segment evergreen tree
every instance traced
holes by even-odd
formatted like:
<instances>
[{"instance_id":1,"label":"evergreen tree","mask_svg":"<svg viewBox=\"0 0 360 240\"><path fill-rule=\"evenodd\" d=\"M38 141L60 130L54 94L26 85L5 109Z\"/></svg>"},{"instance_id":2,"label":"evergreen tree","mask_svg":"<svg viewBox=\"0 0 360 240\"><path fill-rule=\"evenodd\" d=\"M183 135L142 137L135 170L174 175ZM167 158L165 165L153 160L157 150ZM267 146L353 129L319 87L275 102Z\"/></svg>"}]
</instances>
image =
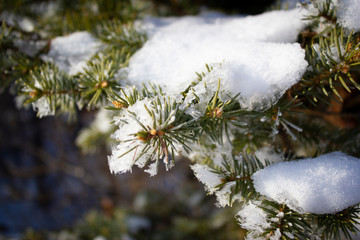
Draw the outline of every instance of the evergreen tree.
<instances>
[{"instance_id":1,"label":"evergreen tree","mask_svg":"<svg viewBox=\"0 0 360 240\"><path fill-rule=\"evenodd\" d=\"M360 179L358 175L360 168L358 113L360 50L360 20L357 13L360 9L360 4L354 0L314 0L302 3L294 10L275 10L251 17L236 16L232 17L206 15L190 18L143 18L147 2L97 0L93 1L31 2L22 0L1 3L0 55L1 91L12 91L19 106L32 106L40 117L63 114L75 121L78 111L99 109L99 113L91 126L81 132L76 144L90 152L102 141L112 145L112 152L108 159L111 173L131 172L135 164L153 176L163 164L168 171L176 164L178 154L193 160L191 168L210 194L215 194L220 207L239 205L241 209L236 217L242 227L248 230L247 239L352 239L359 231Z\"/></svg>"}]
</instances>

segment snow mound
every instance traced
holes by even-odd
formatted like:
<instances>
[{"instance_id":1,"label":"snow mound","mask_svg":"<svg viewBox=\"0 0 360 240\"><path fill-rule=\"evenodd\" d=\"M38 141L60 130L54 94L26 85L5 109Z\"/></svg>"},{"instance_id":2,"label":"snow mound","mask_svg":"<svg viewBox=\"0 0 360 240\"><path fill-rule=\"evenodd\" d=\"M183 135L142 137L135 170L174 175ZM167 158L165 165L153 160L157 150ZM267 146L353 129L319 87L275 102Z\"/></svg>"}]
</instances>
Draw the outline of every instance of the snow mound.
<instances>
[{"instance_id":1,"label":"snow mound","mask_svg":"<svg viewBox=\"0 0 360 240\"><path fill-rule=\"evenodd\" d=\"M98 40L93 37L90 33L86 32L76 32L66 36L58 37L54 38L51 42L51 46L50 50L47 55L42 55L42 60L49 62L53 62L60 70L64 71L70 75L76 74L82 71L86 65L86 63L96 52L100 50L102 43Z\"/></svg>"},{"instance_id":2,"label":"snow mound","mask_svg":"<svg viewBox=\"0 0 360 240\"><path fill-rule=\"evenodd\" d=\"M294 210L303 213L308 212L318 214L328 214L335 213L354 205L360 203L360 159L345 154L340 152L333 152L315 158L274 164L256 172L252 177L256 191L280 203L285 203Z\"/></svg>"},{"instance_id":3,"label":"snow mound","mask_svg":"<svg viewBox=\"0 0 360 240\"><path fill-rule=\"evenodd\" d=\"M136 52L130 60L128 71L128 80L137 86L150 81L164 86L168 94L178 94L186 89L197 77L196 72L201 72L205 70L205 64L213 65L223 63L220 70L223 75L221 81L231 89L231 94L235 95L240 92L244 96L243 105L250 106L257 101L261 101L265 98L281 94L299 80L307 67L307 63L304 59L305 53L298 44L292 43L296 40L298 33L304 26L305 22L301 20L301 13L297 9L289 11L274 11L255 16L245 16L231 17L219 16L215 17L205 16L174 18L157 21L151 17L146 28L150 35L149 39L140 50Z\"/></svg>"}]
</instances>

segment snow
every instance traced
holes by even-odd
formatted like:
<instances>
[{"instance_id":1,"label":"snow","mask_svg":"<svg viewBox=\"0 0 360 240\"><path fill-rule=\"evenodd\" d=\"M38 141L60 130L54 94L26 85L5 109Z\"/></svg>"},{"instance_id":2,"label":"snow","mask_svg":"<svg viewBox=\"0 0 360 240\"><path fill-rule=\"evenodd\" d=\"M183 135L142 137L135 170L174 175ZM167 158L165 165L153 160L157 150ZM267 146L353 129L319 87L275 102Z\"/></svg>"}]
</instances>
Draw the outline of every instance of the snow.
<instances>
[{"instance_id":1,"label":"snow","mask_svg":"<svg viewBox=\"0 0 360 240\"><path fill-rule=\"evenodd\" d=\"M60 70L64 71L70 75L73 75L83 71L87 61L97 52L101 49L102 43L98 40L93 37L90 33L86 32L76 32L67 36L63 36L54 38L51 42L51 47L49 52L45 55L41 56L42 60L49 62L53 62Z\"/></svg>"},{"instance_id":2,"label":"snow","mask_svg":"<svg viewBox=\"0 0 360 240\"><path fill-rule=\"evenodd\" d=\"M281 220L284 216L284 212L280 212L273 218L269 218L266 212L258 206L262 203L258 201L251 202L251 201L244 204L241 210L237 213L236 218L241 226L241 227L245 229L250 230L247 234L246 240L261 240L265 238L262 235L265 230L270 228L274 226L274 222L277 226ZM275 233L266 239L274 240L280 240L282 235L278 227L274 232ZM284 235L287 235L291 240L291 234L287 232L284 232Z\"/></svg>"},{"instance_id":3,"label":"snow","mask_svg":"<svg viewBox=\"0 0 360 240\"><path fill-rule=\"evenodd\" d=\"M216 199L217 201L216 205L217 207L221 207L232 206L234 202L239 201L240 201L243 199L240 194L231 195L234 191L233 189L235 188L236 182L227 182L222 188L215 192Z\"/></svg>"},{"instance_id":4,"label":"snow","mask_svg":"<svg viewBox=\"0 0 360 240\"><path fill-rule=\"evenodd\" d=\"M338 212L349 207L360 203L360 174L360 159L345 154L341 152L332 152L334 153L325 154L316 158L287 162L276 163L256 172L252 177L256 191L280 203L285 203L292 209L301 213L329 214Z\"/></svg>"},{"instance_id":5,"label":"snow","mask_svg":"<svg viewBox=\"0 0 360 240\"><path fill-rule=\"evenodd\" d=\"M116 124L119 125L119 129L111 137L120 142L116 146L112 148L112 155L108 157L109 166L112 173L124 173L132 170L132 166L135 164L138 166L142 168L149 157L153 149L151 149L145 154L141 157L135 162L136 154L140 154L145 147L146 144L142 143L141 141L137 141L136 134L140 131L144 131L143 127L138 123L140 122L146 126L152 126L152 119L149 115L144 106L144 105L149 106L150 100L146 98L145 99L138 101L133 105L129 106L127 110L122 111L122 112L118 117L114 119ZM134 112L137 116L137 122L129 112ZM130 152L126 154L125 153L129 151ZM126 155L122 156L124 154Z\"/></svg>"},{"instance_id":6,"label":"snow","mask_svg":"<svg viewBox=\"0 0 360 240\"><path fill-rule=\"evenodd\" d=\"M128 228L130 233L137 233L142 230L151 228L151 224L150 220L142 216L130 215L126 220L126 224Z\"/></svg>"},{"instance_id":7,"label":"snow","mask_svg":"<svg viewBox=\"0 0 360 240\"><path fill-rule=\"evenodd\" d=\"M54 17L59 10L61 9L60 2L56 1L49 1L45 2L35 2L29 6L30 9L34 14L41 15L45 18L47 18Z\"/></svg>"},{"instance_id":8,"label":"snow","mask_svg":"<svg viewBox=\"0 0 360 240\"><path fill-rule=\"evenodd\" d=\"M27 55L31 57L33 57L42 49L47 45L47 41L37 40L39 41L29 40L19 39L15 39L14 41L14 45L22 52Z\"/></svg>"},{"instance_id":9,"label":"snow","mask_svg":"<svg viewBox=\"0 0 360 240\"><path fill-rule=\"evenodd\" d=\"M50 104L47 98L45 97L43 97L32 103L33 110L36 111L37 111L37 116L40 118L47 116L51 116L55 115L55 110L51 108Z\"/></svg>"},{"instance_id":10,"label":"snow","mask_svg":"<svg viewBox=\"0 0 360 240\"><path fill-rule=\"evenodd\" d=\"M107 240L104 236L100 235L98 237L97 235L94 239L93 237L93 240Z\"/></svg>"},{"instance_id":11,"label":"snow","mask_svg":"<svg viewBox=\"0 0 360 240\"><path fill-rule=\"evenodd\" d=\"M129 136L134 136L138 131L144 130L142 126L134 119L132 117L128 112L132 112L137 115L137 119L145 126L152 126L153 124L152 118L149 115L144 106L149 106L151 101L147 97L145 99L138 101L134 104L130 106L118 116L114 118L116 124L119 125L119 129L117 131L113 136L114 139L121 141L125 141L129 139Z\"/></svg>"},{"instance_id":12,"label":"snow","mask_svg":"<svg viewBox=\"0 0 360 240\"><path fill-rule=\"evenodd\" d=\"M158 160L163 158L164 163L167 170L173 166L173 162L169 162L168 156L163 152L159 154L159 149L157 144L150 144L138 135L139 132L149 132L149 130L160 130L165 128L173 123L175 119L175 109L170 110L168 115L166 117L162 113L166 107L165 100L161 98L149 99L148 97L138 101L124 109L116 116L114 117L114 121L119 127L111 137L119 142L119 143L112 148L112 155L108 157L109 166L112 173L124 173L132 170L132 166L135 165L142 169L149 162L153 161L145 172L148 172L152 176L157 175L157 170ZM171 145L166 148L173 150L175 155L179 153L182 148L181 144L174 141ZM155 109L154 116L151 116L147 109ZM173 106L174 100L166 99L171 106L172 104ZM155 102L162 103L156 106L155 107ZM161 126L158 122L162 122Z\"/></svg>"},{"instance_id":13,"label":"snow","mask_svg":"<svg viewBox=\"0 0 360 240\"><path fill-rule=\"evenodd\" d=\"M337 22L343 27L349 30L354 30L355 32L360 30L360 15L358 14L360 11L360 1L356 0L332 0L331 2L330 9L336 11ZM305 15L310 15L317 16L323 10L326 5L326 0L313 0L312 4L308 4L306 7ZM325 18L321 19L322 25L318 31L320 32L330 25L324 23Z\"/></svg>"},{"instance_id":14,"label":"snow","mask_svg":"<svg viewBox=\"0 0 360 240\"><path fill-rule=\"evenodd\" d=\"M93 122L92 123L92 127L93 127L99 131L101 133L105 133L110 132L112 128L113 128L111 123L112 121L112 117L109 111L105 109L100 109L97 113L95 118Z\"/></svg>"},{"instance_id":15,"label":"snow","mask_svg":"<svg viewBox=\"0 0 360 240\"><path fill-rule=\"evenodd\" d=\"M194 164L196 165L192 165L191 168L198 179L201 182L205 185L207 192L208 190L210 194L212 194L218 190L217 186L220 184L221 184L221 180L220 176L216 173L209 167L205 165L199 164Z\"/></svg>"},{"instance_id":16,"label":"snow","mask_svg":"<svg viewBox=\"0 0 360 240\"><path fill-rule=\"evenodd\" d=\"M26 32L30 32L34 31L35 27L35 22L31 19L30 18L19 15L16 14L8 11L2 11L0 14L0 20L5 21L7 25L12 26L19 26L21 30L25 31Z\"/></svg>"},{"instance_id":17,"label":"snow","mask_svg":"<svg viewBox=\"0 0 360 240\"><path fill-rule=\"evenodd\" d=\"M218 82L217 76L221 76L221 86L233 96L241 91L241 103L246 107L252 107L254 103L261 102L265 99L278 100L274 96L281 94L300 79L308 64L304 59L305 53L298 44L292 43L296 40L298 33L305 25L298 10L294 9L290 11L274 11L255 16L238 16L234 17L218 16L205 16L174 18L156 21L150 17L150 23L145 27L150 35L148 40L140 50L136 52L130 60L128 71L128 81L138 85L151 81L164 86L167 93L175 95L184 90L197 78L196 72L204 72L206 63L215 66L214 73L210 73L209 80Z\"/></svg>"},{"instance_id":18,"label":"snow","mask_svg":"<svg viewBox=\"0 0 360 240\"><path fill-rule=\"evenodd\" d=\"M268 146L265 146L261 148L256 150L254 154L256 157L257 158L265 165L267 161L271 163L274 163L279 162L284 160L284 156L282 154L276 153L273 149Z\"/></svg>"},{"instance_id":19,"label":"snow","mask_svg":"<svg viewBox=\"0 0 360 240\"><path fill-rule=\"evenodd\" d=\"M192 146L192 150L187 156L185 152L183 155L194 161L202 162L204 159L208 159L212 161L211 162L215 167L222 168L224 159L231 159L232 157L232 153L233 147L232 143L225 138L222 144L220 144L217 142L210 140L202 142L202 144L198 143L194 143ZM209 147L209 146L214 146L210 148Z\"/></svg>"},{"instance_id":20,"label":"snow","mask_svg":"<svg viewBox=\"0 0 360 240\"><path fill-rule=\"evenodd\" d=\"M267 218L267 216L265 212L255 204L251 202L249 202L239 211L237 215L242 227L249 230L256 230L260 232L269 227L270 227L270 223L268 223Z\"/></svg>"},{"instance_id":21,"label":"snow","mask_svg":"<svg viewBox=\"0 0 360 240\"><path fill-rule=\"evenodd\" d=\"M360 1L358 0L341 0L339 4L337 12L338 22L344 27L351 30L358 31L360 30L360 14L359 16L360 8Z\"/></svg>"},{"instance_id":22,"label":"snow","mask_svg":"<svg viewBox=\"0 0 360 240\"><path fill-rule=\"evenodd\" d=\"M205 91L205 95L203 107L206 108L207 104L217 89L218 82L220 78L220 88L224 93L220 94L225 96L229 93L227 98L223 97L223 101L229 100L233 96L240 92L240 102L243 107L253 107L256 103L271 102L275 102L279 94L281 95L285 90L289 88L299 80L307 67L307 63L304 59L304 50L297 44L253 42L240 42L224 44L224 42L219 42L217 48L219 52L224 53L226 59L222 64L213 65L214 70L207 74L200 85L200 89L194 89L197 96L203 87L204 82L208 87ZM182 83L177 87L173 86L174 89L179 89L179 87L189 85L190 83L185 83L180 80L180 72L175 81ZM206 61L205 59L212 59L212 56L204 57L203 61L197 58L196 62L200 63ZM191 71L189 65L189 75L197 76ZM205 71L204 66L199 66L201 71ZM208 54L204 48L204 55ZM218 61L222 61L219 55ZM195 80L189 76L188 79ZM186 65L185 62L179 65ZM214 55L218 55L217 51Z\"/></svg>"},{"instance_id":23,"label":"snow","mask_svg":"<svg viewBox=\"0 0 360 240\"><path fill-rule=\"evenodd\" d=\"M247 239L257 239L259 240L264 238L262 237L257 236L260 235L263 231L271 226L269 220L268 222L267 214L262 209L257 206L258 202L247 202L243 207L237 214L236 217L241 227L250 231L247 235Z\"/></svg>"},{"instance_id":24,"label":"snow","mask_svg":"<svg viewBox=\"0 0 360 240\"><path fill-rule=\"evenodd\" d=\"M297 6L300 1L300 3L304 3L308 0L280 0L280 5L281 9L292 9L296 7L297 7Z\"/></svg>"},{"instance_id":25,"label":"snow","mask_svg":"<svg viewBox=\"0 0 360 240\"><path fill-rule=\"evenodd\" d=\"M197 179L205 185L205 189L211 194L215 194L217 201L217 206L220 207L231 206L235 201L243 199L240 194L233 195L231 198L232 189L235 187L236 183L235 181L228 182L219 187L220 184L222 184L221 178L221 174L216 173L213 169L206 165L202 164L195 164L191 166L191 167Z\"/></svg>"},{"instance_id":26,"label":"snow","mask_svg":"<svg viewBox=\"0 0 360 240\"><path fill-rule=\"evenodd\" d=\"M32 105L34 111L37 111L37 116L40 118L47 116L51 116L55 115L55 109L51 107L50 103L47 97L43 97L33 102ZM37 88L42 89L42 87L39 81L37 80L35 80L35 82L34 86ZM54 72L50 71L49 70L49 74L52 78L56 77L54 75ZM33 90L28 89L31 91Z\"/></svg>"},{"instance_id":27,"label":"snow","mask_svg":"<svg viewBox=\"0 0 360 240\"><path fill-rule=\"evenodd\" d=\"M157 175L158 171L158 161L155 161L149 165L148 169L144 170L144 172L147 172L152 177L156 175Z\"/></svg>"}]
</instances>

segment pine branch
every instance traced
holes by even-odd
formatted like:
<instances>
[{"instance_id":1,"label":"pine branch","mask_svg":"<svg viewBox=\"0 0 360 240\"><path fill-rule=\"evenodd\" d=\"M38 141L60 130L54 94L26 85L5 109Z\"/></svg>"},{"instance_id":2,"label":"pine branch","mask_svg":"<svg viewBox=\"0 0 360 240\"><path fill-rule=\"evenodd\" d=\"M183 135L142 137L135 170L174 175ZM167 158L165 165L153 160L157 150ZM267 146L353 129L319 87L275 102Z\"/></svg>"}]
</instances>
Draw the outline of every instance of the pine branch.
<instances>
[{"instance_id":1,"label":"pine branch","mask_svg":"<svg viewBox=\"0 0 360 240\"><path fill-rule=\"evenodd\" d=\"M332 31L332 29L336 27L337 22L337 18L336 14L337 10L335 5L332 0L321 1L311 0L310 2L300 3L303 8L309 10L309 15L305 16L304 20L308 20L311 22L310 27L313 30L318 33L314 37L320 36L324 36L328 33Z\"/></svg>"},{"instance_id":2,"label":"pine branch","mask_svg":"<svg viewBox=\"0 0 360 240\"><path fill-rule=\"evenodd\" d=\"M143 45L146 40L146 34L138 30L134 27L132 23L125 24L119 20L112 20L107 22L100 24L97 29L95 35L104 42L118 49L127 48L127 51L132 54Z\"/></svg>"},{"instance_id":3,"label":"pine branch","mask_svg":"<svg viewBox=\"0 0 360 240\"><path fill-rule=\"evenodd\" d=\"M14 85L15 81L21 81L21 77L22 78L26 77L29 73L32 70L42 62L39 58L39 55L47 50L47 46L45 44L42 48L33 50L33 55L27 54L20 46L15 44L15 42L37 41L38 35L35 33L28 33L24 32L17 26L9 26L5 21L1 21L0 36L0 72L1 76L0 87L0 93L10 86Z\"/></svg>"},{"instance_id":4,"label":"pine branch","mask_svg":"<svg viewBox=\"0 0 360 240\"><path fill-rule=\"evenodd\" d=\"M65 35L77 31L83 31L96 32L96 29L99 23L112 20L124 23L132 22L139 17L143 10L138 8L132 4L132 2L127 0L123 1L101 0L97 0L86 3L81 1L60 1L59 6L56 10L55 14L50 16L43 14L38 17L39 29L46 29L48 34L51 36Z\"/></svg>"},{"instance_id":5,"label":"pine branch","mask_svg":"<svg viewBox=\"0 0 360 240\"><path fill-rule=\"evenodd\" d=\"M84 153L91 154L97 151L102 148L107 147L105 148L110 149L111 145L115 142L110 136L115 132L116 129L114 124L112 124L112 120L114 116L117 112L113 111L109 111L105 109L100 109L96 114L94 121L90 125L90 126L82 129L76 139L76 144Z\"/></svg>"},{"instance_id":6,"label":"pine branch","mask_svg":"<svg viewBox=\"0 0 360 240\"><path fill-rule=\"evenodd\" d=\"M172 99L159 96L152 99L145 98L137 101L133 104L126 103L127 106L132 106L127 108L118 121L120 128L115 135L116 139L120 141L119 152L112 156L114 164L120 160L130 164L125 167L130 169L135 163L140 167L144 167L149 162L153 162L155 168L151 170L151 175L155 174L159 160L163 160L165 164L166 168L170 168L173 164L175 154L182 150L189 151L188 143L195 141L196 137L193 132L197 127L189 116L185 112L180 109L180 104ZM123 100L129 99L134 100L130 94L130 96L123 91L125 97L120 98ZM135 98L139 99L139 94L134 90ZM115 172L117 167L115 164L113 168Z\"/></svg>"},{"instance_id":7,"label":"pine branch","mask_svg":"<svg viewBox=\"0 0 360 240\"><path fill-rule=\"evenodd\" d=\"M263 200L259 207L267 213L267 217L270 221L270 227L265 230L262 235L267 239L269 239L276 234L278 230L281 234L281 239L287 240L294 239L310 239L311 227L308 221L308 217L305 213L305 216L289 209L285 204L279 204L272 201L267 200Z\"/></svg>"},{"instance_id":8,"label":"pine branch","mask_svg":"<svg viewBox=\"0 0 360 240\"><path fill-rule=\"evenodd\" d=\"M233 157L231 164L228 159L224 159L222 168L226 171L224 172L222 171L220 172L223 177L221 179L221 184L217 186L220 190L227 183L231 182L235 182L235 184L231 190L229 201L232 202L232 199L238 195L240 195L243 201L248 201L252 199L256 199L258 197L258 193L256 192L252 182L251 176L257 171L265 167L270 164L267 160L264 163L255 157L244 153L241 154L241 155Z\"/></svg>"},{"instance_id":9,"label":"pine branch","mask_svg":"<svg viewBox=\"0 0 360 240\"><path fill-rule=\"evenodd\" d=\"M346 209L340 212L333 214L326 214L315 217L319 230L322 231L322 236L328 239L338 239L338 240L346 238L347 239L352 239L351 233L358 234L359 230L357 226L360 224L360 210L359 206L355 206Z\"/></svg>"},{"instance_id":10,"label":"pine branch","mask_svg":"<svg viewBox=\"0 0 360 240\"><path fill-rule=\"evenodd\" d=\"M76 110L76 105L80 98L80 90L77 81L73 78L60 71L52 64L47 64L30 72L29 76L25 79L23 79L22 84L24 84L24 88L22 94L28 95L26 104L32 103L34 108L38 110L39 117L50 115L54 115L56 111L61 111L59 112L74 114Z\"/></svg>"},{"instance_id":11,"label":"pine branch","mask_svg":"<svg viewBox=\"0 0 360 240\"><path fill-rule=\"evenodd\" d=\"M117 72L118 72L122 65L120 65L113 61L105 58L101 59L96 57L93 61L89 62L83 73L80 73L79 78L79 83L81 87L81 95L84 99L88 100L88 107L97 106L104 106L106 102L110 92L114 91L119 89L119 83L116 77Z\"/></svg>"},{"instance_id":12,"label":"pine branch","mask_svg":"<svg viewBox=\"0 0 360 240\"><path fill-rule=\"evenodd\" d=\"M321 37L319 39L319 44L314 44L307 48L306 58L310 65L309 70L305 73L301 82L292 88L292 95L303 97L314 105L320 100L326 103L328 103L327 97L335 98L342 102L343 99L337 90L343 87L346 91L351 92L360 88L357 78L360 54L358 37L351 33L345 41L343 29L338 30L334 29L329 38Z\"/></svg>"}]
</instances>

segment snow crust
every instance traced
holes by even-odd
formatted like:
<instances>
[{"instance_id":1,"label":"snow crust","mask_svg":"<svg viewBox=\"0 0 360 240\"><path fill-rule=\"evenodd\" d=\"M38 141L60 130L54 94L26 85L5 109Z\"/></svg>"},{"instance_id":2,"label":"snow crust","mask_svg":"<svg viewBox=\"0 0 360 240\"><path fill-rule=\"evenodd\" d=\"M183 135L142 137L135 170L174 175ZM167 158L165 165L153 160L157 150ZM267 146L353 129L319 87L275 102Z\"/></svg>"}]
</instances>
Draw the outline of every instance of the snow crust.
<instances>
[{"instance_id":1,"label":"snow crust","mask_svg":"<svg viewBox=\"0 0 360 240\"><path fill-rule=\"evenodd\" d=\"M64 71L70 75L76 74L82 71L86 65L86 63L96 52L100 50L102 43L87 32L76 32L67 36L63 36L54 38L51 42L51 47L49 53L41 56L44 61L53 62L60 70Z\"/></svg>"},{"instance_id":2,"label":"snow crust","mask_svg":"<svg viewBox=\"0 0 360 240\"><path fill-rule=\"evenodd\" d=\"M222 63L217 69L216 76L221 75L221 84L234 95L241 91L244 106L250 106L257 101L280 94L299 80L307 67L307 63L304 59L305 53L298 44L292 43L296 40L298 32L305 26L305 22L301 20L301 13L295 9L290 11L274 11L255 16L239 16L235 17L217 16L204 16L161 19L148 18L149 24L145 27L150 35L149 39L139 51L134 54L130 61L128 71L128 80L132 83L139 85L145 82L151 81L164 86L168 94L178 94L189 86L197 77L196 72L203 72L206 64L214 65Z\"/></svg>"},{"instance_id":3,"label":"snow crust","mask_svg":"<svg viewBox=\"0 0 360 240\"><path fill-rule=\"evenodd\" d=\"M315 158L274 164L256 172L252 177L256 191L280 203L285 203L292 209L301 213L308 212L318 214L328 214L335 213L354 205L360 203L360 159L345 154L341 152L333 152Z\"/></svg>"}]
</instances>

